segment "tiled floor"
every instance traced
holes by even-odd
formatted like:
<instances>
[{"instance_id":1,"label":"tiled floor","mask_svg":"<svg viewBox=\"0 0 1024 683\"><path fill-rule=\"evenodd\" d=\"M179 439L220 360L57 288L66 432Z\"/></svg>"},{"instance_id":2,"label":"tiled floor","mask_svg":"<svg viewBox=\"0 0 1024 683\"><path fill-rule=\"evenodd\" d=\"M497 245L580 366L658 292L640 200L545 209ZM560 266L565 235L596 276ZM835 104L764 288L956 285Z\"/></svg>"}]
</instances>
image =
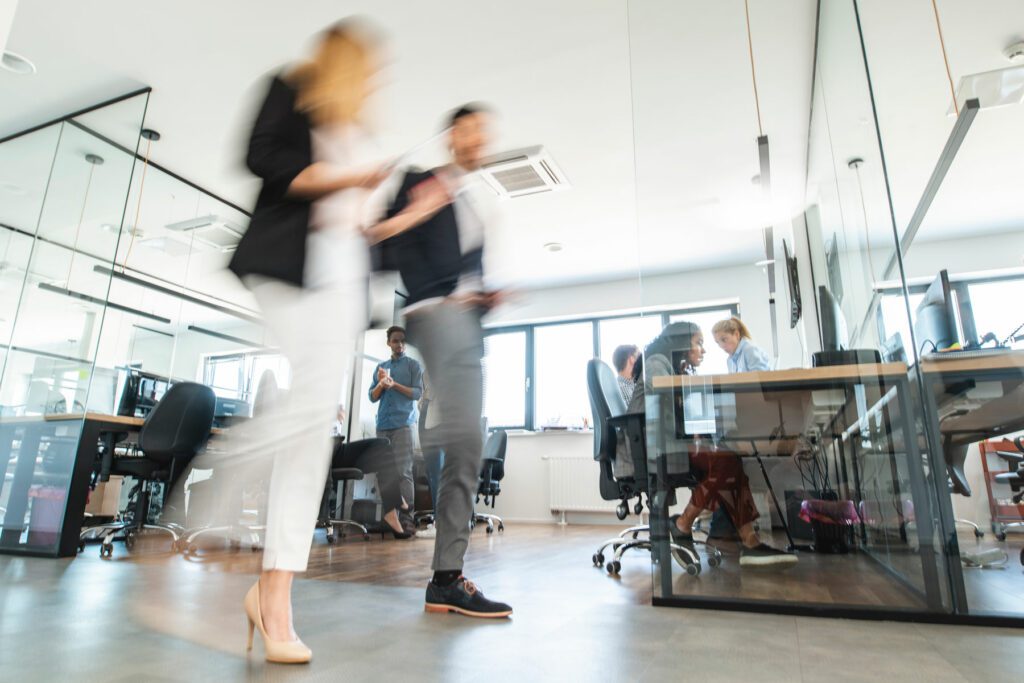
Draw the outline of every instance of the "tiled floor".
<instances>
[{"instance_id":1,"label":"tiled floor","mask_svg":"<svg viewBox=\"0 0 1024 683\"><path fill-rule=\"evenodd\" d=\"M590 566L588 556L573 560L607 529L536 530L510 525L505 537L474 534L471 569L487 593L512 603L517 613L510 621L486 622L422 612L423 589L410 579L390 580L385 567L371 580L334 576L298 581L295 589L296 627L316 654L312 665L301 667L266 665L259 648L249 657L244 651L245 623L240 600L253 579L256 557L248 553L214 555L204 561L190 561L147 544L131 556L118 547L112 561L97 559L94 546L74 561L0 557L0 681L274 681L283 680L532 681L798 681L802 680L989 681L1024 680L1024 631L817 619L650 607L648 558L638 553L625 561L622 581ZM419 540L409 544L351 541L328 550L319 540L314 552L321 567L331 565L322 555L363 558L364 563L390 555L422 554Z\"/></svg>"}]
</instances>

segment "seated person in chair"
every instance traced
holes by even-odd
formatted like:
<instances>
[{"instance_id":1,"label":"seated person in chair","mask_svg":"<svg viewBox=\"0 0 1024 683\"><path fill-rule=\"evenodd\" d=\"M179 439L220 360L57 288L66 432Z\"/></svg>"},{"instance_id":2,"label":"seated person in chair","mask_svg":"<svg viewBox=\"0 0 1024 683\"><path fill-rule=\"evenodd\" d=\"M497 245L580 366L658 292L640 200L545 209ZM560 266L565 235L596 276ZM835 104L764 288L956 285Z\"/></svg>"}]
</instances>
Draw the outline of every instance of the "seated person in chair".
<instances>
[{"instance_id":1,"label":"seated person in chair","mask_svg":"<svg viewBox=\"0 0 1024 683\"><path fill-rule=\"evenodd\" d=\"M723 509L738 530L743 547L740 560L740 566L785 566L797 563L796 555L773 548L762 542L753 524L759 516L740 457L734 452L716 447L712 442L697 437L689 448L689 470L700 480L682 514L670 517L670 530L673 542L693 551L693 525L702 511ZM634 368L636 387L627 412L644 412L649 415L661 413L662 430L673 423L671 408L663 412L659 398L651 393L653 377L677 374L694 375L705 355L702 332L694 323L679 322L668 325L657 338L646 347L643 358L638 360ZM682 352L678 368L673 368L673 351ZM644 360L647 368L645 379Z\"/></svg>"}]
</instances>

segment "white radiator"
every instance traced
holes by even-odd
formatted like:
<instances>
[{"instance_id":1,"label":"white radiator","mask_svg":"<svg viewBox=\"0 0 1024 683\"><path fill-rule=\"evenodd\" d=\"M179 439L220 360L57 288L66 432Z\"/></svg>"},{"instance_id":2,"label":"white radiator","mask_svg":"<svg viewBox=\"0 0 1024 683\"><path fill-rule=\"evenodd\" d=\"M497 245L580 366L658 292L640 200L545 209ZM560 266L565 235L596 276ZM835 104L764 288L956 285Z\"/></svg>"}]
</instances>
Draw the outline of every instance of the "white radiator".
<instances>
[{"instance_id":1,"label":"white radiator","mask_svg":"<svg viewBox=\"0 0 1024 683\"><path fill-rule=\"evenodd\" d=\"M545 459L549 462L550 505L552 512L613 512L619 501L607 501L601 498L599 487L600 475L600 464L592 458L564 456L550 456Z\"/></svg>"}]
</instances>

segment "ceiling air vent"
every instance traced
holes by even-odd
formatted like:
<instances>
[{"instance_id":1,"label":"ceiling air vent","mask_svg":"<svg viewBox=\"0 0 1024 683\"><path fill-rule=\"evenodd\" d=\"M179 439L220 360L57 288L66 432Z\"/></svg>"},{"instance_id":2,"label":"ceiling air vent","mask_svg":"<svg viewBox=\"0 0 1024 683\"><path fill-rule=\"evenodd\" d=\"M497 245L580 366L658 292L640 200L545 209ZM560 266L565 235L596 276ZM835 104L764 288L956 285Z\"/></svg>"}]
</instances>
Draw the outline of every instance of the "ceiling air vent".
<instances>
[{"instance_id":1,"label":"ceiling air vent","mask_svg":"<svg viewBox=\"0 0 1024 683\"><path fill-rule=\"evenodd\" d=\"M235 250L244 230L235 224L216 215L208 215L166 225L169 230L187 233L195 240L222 252L229 252Z\"/></svg>"},{"instance_id":2,"label":"ceiling air vent","mask_svg":"<svg viewBox=\"0 0 1024 683\"><path fill-rule=\"evenodd\" d=\"M485 158L481 166L480 173L485 182L502 198L513 198L558 190L568 189L570 186L564 175L549 153L540 145L504 152Z\"/></svg>"}]
</instances>

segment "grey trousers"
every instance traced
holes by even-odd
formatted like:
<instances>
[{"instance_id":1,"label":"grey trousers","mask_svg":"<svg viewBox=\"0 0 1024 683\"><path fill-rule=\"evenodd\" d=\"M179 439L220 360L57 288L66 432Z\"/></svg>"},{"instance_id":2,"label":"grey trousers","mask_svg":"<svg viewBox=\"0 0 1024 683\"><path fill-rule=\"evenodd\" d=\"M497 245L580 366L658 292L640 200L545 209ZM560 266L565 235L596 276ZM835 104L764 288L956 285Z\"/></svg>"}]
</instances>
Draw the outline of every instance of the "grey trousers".
<instances>
[{"instance_id":1,"label":"grey trousers","mask_svg":"<svg viewBox=\"0 0 1024 683\"><path fill-rule=\"evenodd\" d=\"M394 470L398 477L398 487L402 497L411 507L415 500L415 489L413 471L413 462L414 452L411 427L406 426L396 429L375 431L378 437L390 439L390 455L393 460Z\"/></svg>"},{"instance_id":2,"label":"grey trousers","mask_svg":"<svg viewBox=\"0 0 1024 683\"><path fill-rule=\"evenodd\" d=\"M474 511L474 502L479 483L482 448L481 418L483 409L483 379L482 375L483 339L480 310L446 302L411 314L407 317L407 331L410 342L418 348L425 362L437 408L441 416L441 423L431 431L431 445L443 448L445 455L435 513L436 540L432 567L434 571L461 571L470 536L470 521Z\"/></svg>"}]
</instances>

